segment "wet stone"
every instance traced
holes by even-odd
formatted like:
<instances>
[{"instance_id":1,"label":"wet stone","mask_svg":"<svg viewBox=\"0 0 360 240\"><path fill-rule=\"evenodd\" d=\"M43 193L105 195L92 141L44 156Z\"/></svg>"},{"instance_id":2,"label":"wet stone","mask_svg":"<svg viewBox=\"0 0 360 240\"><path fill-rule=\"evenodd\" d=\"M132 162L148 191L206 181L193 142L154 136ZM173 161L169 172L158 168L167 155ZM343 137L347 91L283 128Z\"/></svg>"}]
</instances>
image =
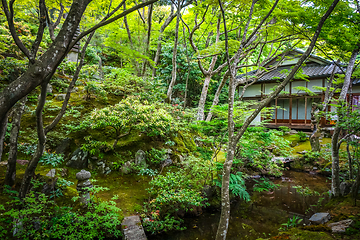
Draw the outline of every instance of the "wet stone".
<instances>
[{"instance_id":1,"label":"wet stone","mask_svg":"<svg viewBox=\"0 0 360 240\"><path fill-rule=\"evenodd\" d=\"M52 169L45 175L52 178L55 177L56 171L55 169Z\"/></svg>"},{"instance_id":2,"label":"wet stone","mask_svg":"<svg viewBox=\"0 0 360 240\"><path fill-rule=\"evenodd\" d=\"M135 215L133 216L125 217L122 223L122 226L124 238L122 239L129 240L147 240L147 238L143 229L139 216Z\"/></svg>"},{"instance_id":3,"label":"wet stone","mask_svg":"<svg viewBox=\"0 0 360 240\"><path fill-rule=\"evenodd\" d=\"M337 222L328 224L327 226L332 229L332 233L345 233L346 229L350 227L353 223L353 220L351 219L346 219L348 220L344 220Z\"/></svg>"},{"instance_id":4,"label":"wet stone","mask_svg":"<svg viewBox=\"0 0 360 240\"><path fill-rule=\"evenodd\" d=\"M90 178L91 177L91 173L90 172L83 169L81 171L76 174L76 177L78 181L84 181Z\"/></svg>"},{"instance_id":5,"label":"wet stone","mask_svg":"<svg viewBox=\"0 0 360 240\"><path fill-rule=\"evenodd\" d=\"M331 217L329 213L316 213L314 214L313 214L311 218L308 220L313 224L324 224L329 221Z\"/></svg>"},{"instance_id":6,"label":"wet stone","mask_svg":"<svg viewBox=\"0 0 360 240\"><path fill-rule=\"evenodd\" d=\"M138 167L139 166L144 169L147 168L146 157L146 153L142 150L138 150L135 155L135 163Z\"/></svg>"},{"instance_id":7,"label":"wet stone","mask_svg":"<svg viewBox=\"0 0 360 240\"><path fill-rule=\"evenodd\" d=\"M340 186L340 193L343 197L344 196L350 193L352 185L350 182L347 182L345 181L341 183Z\"/></svg>"}]
</instances>

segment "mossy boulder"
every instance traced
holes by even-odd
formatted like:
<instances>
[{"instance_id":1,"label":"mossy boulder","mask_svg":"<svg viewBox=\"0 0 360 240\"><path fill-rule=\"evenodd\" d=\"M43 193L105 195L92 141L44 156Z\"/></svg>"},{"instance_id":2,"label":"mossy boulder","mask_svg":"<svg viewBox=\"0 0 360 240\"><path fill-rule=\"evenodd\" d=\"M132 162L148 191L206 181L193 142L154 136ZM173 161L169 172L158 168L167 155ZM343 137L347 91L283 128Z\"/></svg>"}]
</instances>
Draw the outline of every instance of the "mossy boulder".
<instances>
[{"instance_id":1,"label":"mossy boulder","mask_svg":"<svg viewBox=\"0 0 360 240\"><path fill-rule=\"evenodd\" d=\"M182 132L180 131L171 138L176 144L175 146L176 150L182 153L187 153L196 151L197 147L192 135L190 133L186 132Z\"/></svg>"}]
</instances>

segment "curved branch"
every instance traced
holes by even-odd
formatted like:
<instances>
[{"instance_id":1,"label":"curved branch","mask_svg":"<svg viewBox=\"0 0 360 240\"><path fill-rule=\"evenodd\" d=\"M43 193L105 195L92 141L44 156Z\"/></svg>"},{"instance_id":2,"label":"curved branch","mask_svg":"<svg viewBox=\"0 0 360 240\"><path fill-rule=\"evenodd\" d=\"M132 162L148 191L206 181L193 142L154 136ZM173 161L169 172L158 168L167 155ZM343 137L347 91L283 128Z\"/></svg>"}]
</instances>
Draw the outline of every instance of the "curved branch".
<instances>
[{"instance_id":1,"label":"curved branch","mask_svg":"<svg viewBox=\"0 0 360 240\"><path fill-rule=\"evenodd\" d=\"M113 22L123 17L136 10L146 6L154 3L158 1L159 0L151 0L137 5L131 8L112 18L105 21L103 21L97 24L91 28L80 34L70 45L68 49L68 51L81 39L85 36L89 34L97 29ZM126 0L122 1L124 2Z\"/></svg>"},{"instance_id":2,"label":"curved branch","mask_svg":"<svg viewBox=\"0 0 360 240\"><path fill-rule=\"evenodd\" d=\"M16 29L15 28L13 18L14 14L13 8L13 4L15 0L11 0L8 7L8 5L7 0L2 0L3 9L5 13L9 27L9 29L13 39L14 39L15 43L19 48L25 55L30 61L33 65L34 61L35 60L31 60L31 55L29 51L25 46L16 33ZM9 9L10 7L10 11Z\"/></svg>"}]
</instances>

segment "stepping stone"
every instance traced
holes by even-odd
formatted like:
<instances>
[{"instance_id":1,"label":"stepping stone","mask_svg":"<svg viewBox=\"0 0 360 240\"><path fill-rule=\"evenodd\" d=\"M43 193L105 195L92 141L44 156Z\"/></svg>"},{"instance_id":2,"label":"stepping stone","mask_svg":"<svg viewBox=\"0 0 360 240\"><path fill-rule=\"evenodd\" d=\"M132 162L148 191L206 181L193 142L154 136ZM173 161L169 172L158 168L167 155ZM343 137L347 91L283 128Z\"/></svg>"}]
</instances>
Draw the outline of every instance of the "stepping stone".
<instances>
[{"instance_id":1,"label":"stepping stone","mask_svg":"<svg viewBox=\"0 0 360 240\"><path fill-rule=\"evenodd\" d=\"M313 224L323 224L329 221L331 217L329 213L316 213L308 220Z\"/></svg>"},{"instance_id":2,"label":"stepping stone","mask_svg":"<svg viewBox=\"0 0 360 240\"><path fill-rule=\"evenodd\" d=\"M346 229L352 225L353 224L353 220L351 219L346 219L348 220L344 220L337 222L328 224L326 225L332 229L332 233L345 233Z\"/></svg>"},{"instance_id":3,"label":"stepping stone","mask_svg":"<svg viewBox=\"0 0 360 240\"><path fill-rule=\"evenodd\" d=\"M123 240L147 240L145 233L140 220L139 216L135 215L133 216L125 217L122 223L122 228L124 236Z\"/></svg>"}]
</instances>

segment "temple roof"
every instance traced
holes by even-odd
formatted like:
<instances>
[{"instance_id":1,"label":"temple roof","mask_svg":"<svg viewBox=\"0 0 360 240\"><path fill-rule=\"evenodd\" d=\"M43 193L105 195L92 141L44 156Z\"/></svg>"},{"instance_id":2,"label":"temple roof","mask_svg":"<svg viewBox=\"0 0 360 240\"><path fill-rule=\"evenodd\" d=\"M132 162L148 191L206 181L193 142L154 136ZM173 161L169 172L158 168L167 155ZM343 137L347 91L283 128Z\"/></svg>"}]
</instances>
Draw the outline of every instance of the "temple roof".
<instances>
[{"instance_id":1,"label":"temple roof","mask_svg":"<svg viewBox=\"0 0 360 240\"><path fill-rule=\"evenodd\" d=\"M335 65L335 74L344 74L343 70L330 61L318 56L311 54L305 62L305 66L302 67L302 73L308 76L309 79L314 79L330 77L333 71ZM273 81L282 80L286 78L287 74L297 62L300 57L304 52L298 49L287 52L285 57L278 68L263 75L257 82L269 82ZM278 63L279 55L277 55L265 64L264 67L270 67ZM246 77L244 76L251 77L258 71L256 70L243 74L237 76L238 80L239 79Z\"/></svg>"}]
</instances>

